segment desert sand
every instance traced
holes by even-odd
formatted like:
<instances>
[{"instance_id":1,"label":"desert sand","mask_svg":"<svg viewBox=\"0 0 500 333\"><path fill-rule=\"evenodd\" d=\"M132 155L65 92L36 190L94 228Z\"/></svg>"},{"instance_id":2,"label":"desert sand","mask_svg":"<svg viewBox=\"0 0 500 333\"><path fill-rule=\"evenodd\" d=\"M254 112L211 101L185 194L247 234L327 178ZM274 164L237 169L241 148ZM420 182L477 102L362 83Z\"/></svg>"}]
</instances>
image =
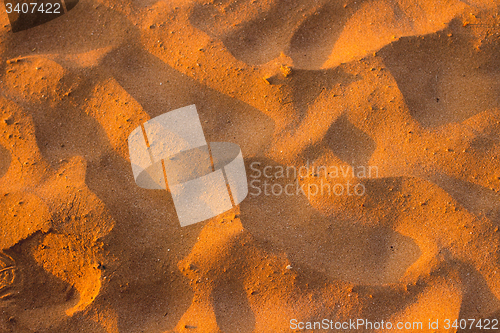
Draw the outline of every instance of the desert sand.
<instances>
[{"instance_id":1,"label":"desert sand","mask_svg":"<svg viewBox=\"0 0 500 333\"><path fill-rule=\"evenodd\" d=\"M492 332L496 330L445 328L445 320L500 320L500 21L498 1L486 0L459 1L389 0L358 1L216 0L81 0L70 12L44 24L13 34L2 2L0 20L0 332L77 332L94 333L227 332ZM233 142L241 146L249 180L268 180L278 189L294 183L304 190L289 195L259 194L251 185L248 197L234 209L204 222L181 228L169 191L140 189L134 182L126 139L132 130L160 114L195 103L208 141ZM304 323L325 320L342 322L361 318L373 322L423 322L422 330L361 329L356 330L320 329L303 330L291 326L291 320ZM360 190L358 194L311 194L310 190L348 183ZM282 177L275 172L290 167L307 171L301 174ZM352 167L372 168L374 173L332 172ZM268 165L272 176L257 175ZM329 166L327 174L310 166ZM427 323L439 320L439 328L429 328Z\"/></svg>"}]
</instances>

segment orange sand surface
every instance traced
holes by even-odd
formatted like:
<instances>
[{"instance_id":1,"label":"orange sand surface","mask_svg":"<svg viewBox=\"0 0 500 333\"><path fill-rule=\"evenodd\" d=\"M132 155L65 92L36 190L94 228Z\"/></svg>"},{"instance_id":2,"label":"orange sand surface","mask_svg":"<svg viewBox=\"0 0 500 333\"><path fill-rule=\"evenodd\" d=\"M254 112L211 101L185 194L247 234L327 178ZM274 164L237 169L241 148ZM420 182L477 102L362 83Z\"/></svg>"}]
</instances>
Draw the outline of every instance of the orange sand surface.
<instances>
[{"instance_id":1,"label":"orange sand surface","mask_svg":"<svg viewBox=\"0 0 500 333\"><path fill-rule=\"evenodd\" d=\"M495 332L477 327L465 330L444 326L445 319L500 319L500 2L491 0L329 0L84 0L62 17L14 34L1 2L0 23L0 332L158 333L163 332L336 332L342 330L301 330L290 325L292 318L299 322L364 320L424 323L421 332ZM288 166L307 167L304 174L282 178L274 175L268 180L281 186L296 182L303 190L346 182L364 189L363 195L255 195L255 188L239 206L210 220L181 228L169 191L140 189L134 182L126 139L132 130L160 114L196 103L207 141L236 142L242 149L249 181L256 175L251 163L275 171ZM310 165L344 168L351 166L373 167L377 174L363 175L348 173L328 178ZM392 330L360 328L349 332L397 332ZM438 329L428 327L429 320L441 322Z\"/></svg>"}]
</instances>

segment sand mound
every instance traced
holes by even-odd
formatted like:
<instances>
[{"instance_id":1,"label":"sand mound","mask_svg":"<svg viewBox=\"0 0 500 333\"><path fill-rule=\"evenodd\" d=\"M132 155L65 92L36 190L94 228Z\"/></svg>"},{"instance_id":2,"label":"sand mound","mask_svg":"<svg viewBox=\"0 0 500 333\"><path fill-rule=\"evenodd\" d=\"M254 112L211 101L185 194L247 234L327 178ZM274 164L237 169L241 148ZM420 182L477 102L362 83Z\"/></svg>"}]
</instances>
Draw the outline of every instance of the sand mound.
<instances>
[{"instance_id":1,"label":"sand mound","mask_svg":"<svg viewBox=\"0 0 500 333\"><path fill-rule=\"evenodd\" d=\"M279 1L146 1L82 0L75 8L59 18L26 31L11 33L6 15L0 15L0 331L5 332L152 332L292 332L291 320L313 322L328 318L334 322L360 318L370 321L423 322L424 332L430 320L497 319L500 313L500 134L498 16L497 1ZM131 173L127 141L130 132L151 118L189 104L196 104L207 141L237 142L245 158L250 194L238 207L205 222L180 228L170 192L138 188ZM283 174L290 167L299 173Z\"/></svg>"}]
</instances>

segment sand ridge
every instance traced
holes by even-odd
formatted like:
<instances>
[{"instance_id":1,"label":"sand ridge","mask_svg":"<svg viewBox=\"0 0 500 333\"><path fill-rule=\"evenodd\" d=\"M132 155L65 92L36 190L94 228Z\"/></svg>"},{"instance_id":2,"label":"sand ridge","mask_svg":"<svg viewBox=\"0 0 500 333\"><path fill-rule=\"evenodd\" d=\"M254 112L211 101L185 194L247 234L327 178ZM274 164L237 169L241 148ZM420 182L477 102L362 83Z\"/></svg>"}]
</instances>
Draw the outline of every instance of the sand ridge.
<instances>
[{"instance_id":1,"label":"sand ridge","mask_svg":"<svg viewBox=\"0 0 500 333\"><path fill-rule=\"evenodd\" d=\"M7 332L87 332L290 332L289 320L310 321L326 318L342 321L357 318L426 322L430 319L498 318L500 306L500 193L499 157L500 114L498 92L498 3L490 1L270 1L144 1L82 0L75 8L58 19L26 31L11 34L5 15L0 15L0 303L0 330ZM339 181L363 185L367 192L362 196L335 195L249 196L239 207L206 222L180 229L169 192L138 189L131 173L126 139L132 129L162 113L190 104L196 104L208 140L235 142L241 146L249 175L252 162L275 166L377 166L377 177L323 178L313 173L289 179L271 179L284 186L293 181L305 189Z\"/></svg>"}]
</instances>

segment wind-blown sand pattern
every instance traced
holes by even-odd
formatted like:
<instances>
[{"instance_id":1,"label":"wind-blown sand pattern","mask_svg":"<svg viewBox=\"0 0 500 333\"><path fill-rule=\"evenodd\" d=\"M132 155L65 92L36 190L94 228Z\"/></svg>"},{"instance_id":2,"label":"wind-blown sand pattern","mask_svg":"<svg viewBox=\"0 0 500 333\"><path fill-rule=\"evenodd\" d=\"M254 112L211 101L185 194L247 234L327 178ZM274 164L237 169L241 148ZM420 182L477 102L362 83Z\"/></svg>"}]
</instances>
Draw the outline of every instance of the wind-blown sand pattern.
<instances>
[{"instance_id":1,"label":"wind-blown sand pattern","mask_svg":"<svg viewBox=\"0 0 500 333\"><path fill-rule=\"evenodd\" d=\"M365 319L372 321L421 321L426 332L428 320L500 319L500 19L497 1L391 1L179 0L161 1L81 0L76 7L56 20L13 34L6 13L0 15L0 332L90 332L94 333L159 332L293 332L289 320L303 321ZM237 208L210 220L181 229L169 191L143 190L134 184L126 139L133 129L162 113L196 103L207 141L233 142L241 146L250 182L253 163L278 167L337 166L341 171L353 166L376 167L376 175L362 176L348 172L339 178L325 177L311 169L295 177L272 179L283 186L291 182L305 189L349 181L366 189L365 195L249 195ZM467 331L440 327L437 332Z\"/></svg>"}]
</instances>

